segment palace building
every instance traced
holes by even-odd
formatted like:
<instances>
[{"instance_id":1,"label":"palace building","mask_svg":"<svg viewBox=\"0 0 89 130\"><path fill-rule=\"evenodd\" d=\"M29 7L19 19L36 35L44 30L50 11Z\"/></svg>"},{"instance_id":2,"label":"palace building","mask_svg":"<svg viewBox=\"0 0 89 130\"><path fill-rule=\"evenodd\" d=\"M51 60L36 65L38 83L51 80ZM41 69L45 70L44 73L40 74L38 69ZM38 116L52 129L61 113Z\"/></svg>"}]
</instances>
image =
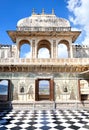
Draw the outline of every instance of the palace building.
<instances>
[{"instance_id":1,"label":"palace building","mask_svg":"<svg viewBox=\"0 0 89 130\"><path fill-rule=\"evenodd\" d=\"M13 108L21 106L31 108L34 106L34 108L39 107L37 108L44 107L56 108L65 107L74 107L76 103L77 107L87 107L89 104L89 51L89 47L80 44L76 45L75 42L81 33L81 31L73 31L71 27L70 23L67 19L61 18L56 16L53 9L51 14L45 14L44 9L41 14L38 14L33 11L31 16L22 19L18 21L16 26L16 30L8 30L7 32L9 36L13 42L13 45L6 45L0 44L0 89L3 89L0 93L0 103L3 104L5 103L11 105ZM23 55L24 52L27 55ZM44 55L41 54L44 53ZM6 92L1 92L4 91Z\"/></svg>"}]
</instances>

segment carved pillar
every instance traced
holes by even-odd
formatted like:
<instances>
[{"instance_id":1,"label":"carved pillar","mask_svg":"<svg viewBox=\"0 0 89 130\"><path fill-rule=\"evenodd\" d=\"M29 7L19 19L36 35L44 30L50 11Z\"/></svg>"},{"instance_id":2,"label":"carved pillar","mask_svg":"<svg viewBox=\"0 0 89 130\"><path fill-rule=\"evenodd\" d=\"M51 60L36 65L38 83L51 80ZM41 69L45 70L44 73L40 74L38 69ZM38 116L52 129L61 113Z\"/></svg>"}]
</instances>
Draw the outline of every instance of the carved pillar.
<instances>
[{"instance_id":1,"label":"carved pillar","mask_svg":"<svg viewBox=\"0 0 89 130\"><path fill-rule=\"evenodd\" d=\"M35 40L32 40L32 58L36 58L35 47Z\"/></svg>"},{"instance_id":2,"label":"carved pillar","mask_svg":"<svg viewBox=\"0 0 89 130\"><path fill-rule=\"evenodd\" d=\"M17 38L16 43L17 49L16 58L20 58L20 44L18 39Z\"/></svg>"},{"instance_id":3,"label":"carved pillar","mask_svg":"<svg viewBox=\"0 0 89 130\"><path fill-rule=\"evenodd\" d=\"M73 58L73 49L71 44L70 47L70 58Z\"/></svg>"},{"instance_id":4,"label":"carved pillar","mask_svg":"<svg viewBox=\"0 0 89 130\"><path fill-rule=\"evenodd\" d=\"M57 49L56 40L53 40L53 58L57 58Z\"/></svg>"},{"instance_id":5,"label":"carved pillar","mask_svg":"<svg viewBox=\"0 0 89 130\"><path fill-rule=\"evenodd\" d=\"M18 95L17 90L14 90L13 95L13 100L18 100Z\"/></svg>"},{"instance_id":6,"label":"carved pillar","mask_svg":"<svg viewBox=\"0 0 89 130\"><path fill-rule=\"evenodd\" d=\"M70 58L70 48L68 46L67 50L68 54L68 58Z\"/></svg>"},{"instance_id":7,"label":"carved pillar","mask_svg":"<svg viewBox=\"0 0 89 130\"><path fill-rule=\"evenodd\" d=\"M78 95L79 93L78 99L81 100L81 96L80 89L80 80L78 80Z\"/></svg>"},{"instance_id":8,"label":"carved pillar","mask_svg":"<svg viewBox=\"0 0 89 130\"><path fill-rule=\"evenodd\" d=\"M51 53L50 58L53 58L53 43L51 43Z\"/></svg>"},{"instance_id":9,"label":"carved pillar","mask_svg":"<svg viewBox=\"0 0 89 130\"><path fill-rule=\"evenodd\" d=\"M12 86L10 87L12 87L11 91L13 98L13 100L18 100L18 91L14 84L12 84Z\"/></svg>"}]
</instances>

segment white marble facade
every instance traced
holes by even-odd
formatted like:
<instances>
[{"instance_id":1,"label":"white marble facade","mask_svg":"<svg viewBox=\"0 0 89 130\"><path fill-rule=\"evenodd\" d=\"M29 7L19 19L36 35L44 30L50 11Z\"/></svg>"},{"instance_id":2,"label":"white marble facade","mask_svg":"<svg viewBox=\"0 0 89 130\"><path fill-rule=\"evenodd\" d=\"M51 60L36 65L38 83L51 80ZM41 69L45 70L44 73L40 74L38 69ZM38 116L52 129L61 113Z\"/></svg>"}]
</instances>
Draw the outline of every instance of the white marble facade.
<instances>
[{"instance_id":1,"label":"white marble facade","mask_svg":"<svg viewBox=\"0 0 89 130\"><path fill-rule=\"evenodd\" d=\"M87 95L89 98L89 93L85 92L85 88L89 90L88 87L89 82L88 82L85 78L83 83L80 81L80 86L78 82L79 82L80 78L79 80L78 73L80 72L73 72L70 76L71 70L75 64L81 66L82 64L87 65L89 58L88 60L89 54L89 48L88 46L76 45L74 43L77 38L80 34L82 32L78 31L72 31L71 29L70 22L67 20L63 18L57 17L54 13L50 14L45 14L44 12L41 14L37 14L33 13L30 17L24 18L18 21L17 24L17 30L13 31L8 31L8 34L14 43L13 45L5 45L1 44L0 47L0 69L1 71L0 76L0 80L4 80L5 79L10 81L9 86L9 100L19 101L26 102L31 101L35 101L36 99L36 80L39 79L44 79L48 80L52 79L54 82L53 88L51 88L53 92L52 92L54 97L53 101L63 101L80 100L82 94L83 95ZM25 43L29 45L30 45L30 52L31 56L28 58L21 58L20 55L20 50L21 46ZM63 44L65 45L67 49L68 56L69 57L60 59L58 56L58 46L59 44ZM43 59L38 57L38 53L41 48L48 48L50 57L48 59L44 58ZM81 84L86 83L87 81L87 87L81 87L82 85ZM60 67L58 73L55 66ZM69 66L69 70L67 71L66 65ZM49 70L49 66L51 66L52 70ZM87 58L87 62L85 62L86 57ZM62 69L62 64L64 68ZM72 65L71 67L70 69L70 65ZM85 58L84 60L82 59ZM83 62L80 61L82 60Z\"/></svg>"}]
</instances>

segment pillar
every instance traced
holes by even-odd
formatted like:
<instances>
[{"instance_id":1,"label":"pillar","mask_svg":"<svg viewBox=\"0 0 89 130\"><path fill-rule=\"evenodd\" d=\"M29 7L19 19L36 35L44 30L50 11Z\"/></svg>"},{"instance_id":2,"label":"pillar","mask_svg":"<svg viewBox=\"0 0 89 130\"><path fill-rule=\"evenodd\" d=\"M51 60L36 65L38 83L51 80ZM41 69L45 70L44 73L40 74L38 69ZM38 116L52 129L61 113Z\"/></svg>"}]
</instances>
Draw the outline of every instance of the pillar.
<instances>
[{"instance_id":1,"label":"pillar","mask_svg":"<svg viewBox=\"0 0 89 130\"><path fill-rule=\"evenodd\" d=\"M51 47L53 47L52 51L54 52L52 52L53 56L52 58L57 58L57 47L56 40L53 40L53 46Z\"/></svg>"},{"instance_id":2,"label":"pillar","mask_svg":"<svg viewBox=\"0 0 89 130\"><path fill-rule=\"evenodd\" d=\"M70 47L70 58L73 58L73 49L71 44Z\"/></svg>"},{"instance_id":3,"label":"pillar","mask_svg":"<svg viewBox=\"0 0 89 130\"><path fill-rule=\"evenodd\" d=\"M20 43L19 45L20 40L17 39L16 42L17 49L16 58L20 58Z\"/></svg>"},{"instance_id":4,"label":"pillar","mask_svg":"<svg viewBox=\"0 0 89 130\"><path fill-rule=\"evenodd\" d=\"M78 94L78 99L81 100L81 96L80 89L80 80L78 78L78 92L79 96Z\"/></svg>"},{"instance_id":5,"label":"pillar","mask_svg":"<svg viewBox=\"0 0 89 130\"><path fill-rule=\"evenodd\" d=\"M35 48L36 48L35 44L35 40L32 40L32 58L36 58L36 53Z\"/></svg>"}]
</instances>

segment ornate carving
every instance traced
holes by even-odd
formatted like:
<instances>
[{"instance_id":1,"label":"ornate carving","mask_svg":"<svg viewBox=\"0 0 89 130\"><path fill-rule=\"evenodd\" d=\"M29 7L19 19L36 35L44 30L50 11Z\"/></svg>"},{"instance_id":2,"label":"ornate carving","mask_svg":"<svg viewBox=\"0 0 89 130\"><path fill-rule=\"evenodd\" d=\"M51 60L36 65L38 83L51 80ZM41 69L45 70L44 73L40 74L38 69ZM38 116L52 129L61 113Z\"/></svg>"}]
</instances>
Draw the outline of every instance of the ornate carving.
<instances>
[{"instance_id":1,"label":"ornate carving","mask_svg":"<svg viewBox=\"0 0 89 130\"><path fill-rule=\"evenodd\" d=\"M70 98L71 100L75 100L76 98L74 93L74 89L73 88L71 89Z\"/></svg>"},{"instance_id":2,"label":"ornate carving","mask_svg":"<svg viewBox=\"0 0 89 130\"><path fill-rule=\"evenodd\" d=\"M20 80L19 83L19 92L21 93L25 93L25 89L26 85L25 86L25 81Z\"/></svg>"},{"instance_id":3,"label":"ornate carving","mask_svg":"<svg viewBox=\"0 0 89 130\"><path fill-rule=\"evenodd\" d=\"M34 99L34 93L32 85L29 87L28 93L29 97L29 99Z\"/></svg>"},{"instance_id":4,"label":"ornate carving","mask_svg":"<svg viewBox=\"0 0 89 130\"><path fill-rule=\"evenodd\" d=\"M60 93L61 95L60 86L59 85L56 85L56 97L60 99Z\"/></svg>"}]
</instances>

